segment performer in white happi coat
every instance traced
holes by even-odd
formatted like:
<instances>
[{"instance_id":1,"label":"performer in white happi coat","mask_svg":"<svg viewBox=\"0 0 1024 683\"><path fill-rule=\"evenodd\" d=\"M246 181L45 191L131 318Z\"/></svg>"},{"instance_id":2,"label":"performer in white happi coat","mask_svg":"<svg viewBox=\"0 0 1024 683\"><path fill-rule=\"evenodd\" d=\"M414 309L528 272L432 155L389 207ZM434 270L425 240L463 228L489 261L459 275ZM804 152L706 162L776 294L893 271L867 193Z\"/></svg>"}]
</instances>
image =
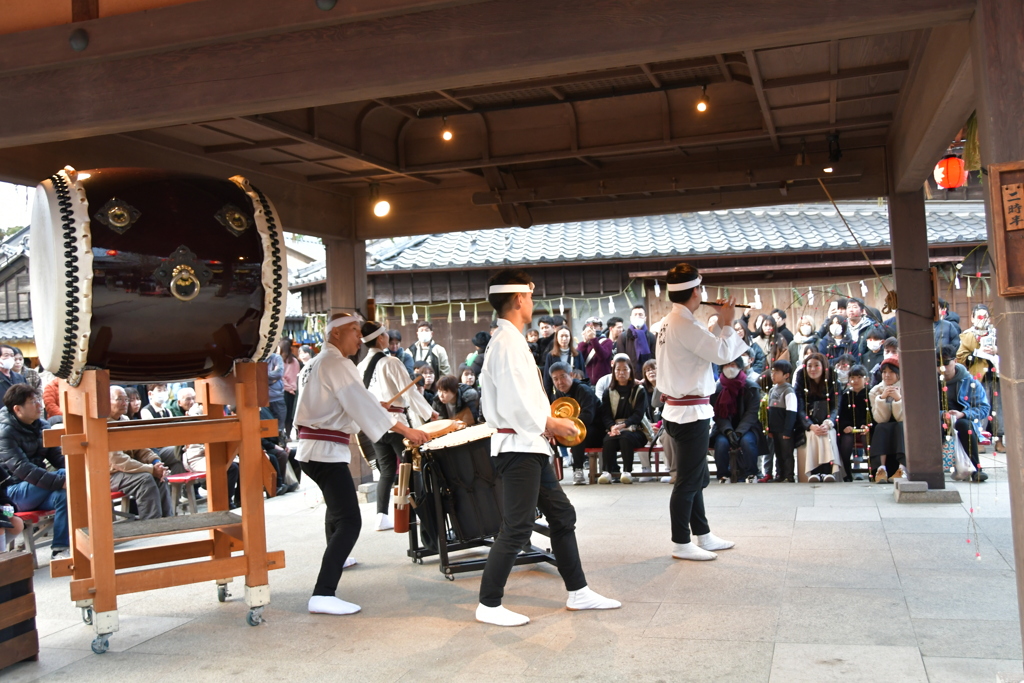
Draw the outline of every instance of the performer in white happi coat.
<instances>
[{"instance_id":1,"label":"performer in white happi coat","mask_svg":"<svg viewBox=\"0 0 1024 683\"><path fill-rule=\"evenodd\" d=\"M382 407L380 401L364 387L355 365L349 358L357 353L361 339L361 318L351 312L333 316L325 330L326 341L322 352L303 368L299 377L295 423L299 441L296 457L304 471L320 488L326 505L325 526L327 545L313 594L308 603L309 612L341 615L359 612L360 606L339 599L335 595L344 565L359 535L361 519L354 483L349 468L351 457L349 446L351 436L361 429L375 441L391 429L418 445L429 440L424 432L411 429Z\"/></svg>"},{"instance_id":2,"label":"performer in white happi coat","mask_svg":"<svg viewBox=\"0 0 1024 683\"><path fill-rule=\"evenodd\" d=\"M573 610L618 608L620 603L597 594L588 587L580 561L575 532L576 511L562 490L550 461L549 437L575 435L576 429L572 421L552 417L535 361L521 330L533 319L532 281L524 271L505 269L488 280L489 302L498 314L498 326L488 345L481 375L482 408L488 424L499 431L491 437L492 457L501 479L504 503L502 525L487 558L480 589L480 602L476 611L477 621L502 626L517 626L530 622L528 617L511 611L502 606L504 587L519 552L529 540L533 529L535 509L539 508L547 519L552 549L558 570L568 591L567 609Z\"/></svg>"},{"instance_id":3,"label":"performer in white happi coat","mask_svg":"<svg viewBox=\"0 0 1024 683\"><path fill-rule=\"evenodd\" d=\"M732 548L735 544L711 534L704 507L703 490L710 481L707 459L711 422L714 412L709 399L716 386L711 364L721 365L734 361L749 348L730 325L734 317L735 299L713 305L723 326L716 325L709 331L693 314L702 303L699 272L690 264L679 264L667 273L668 296L673 305L672 311L663 319L657 342L658 386L666 402L662 412L666 436L674 442L677 471L670 502L672 540L674 544L673 558L693 560L713 560L718 556L712 551ZM691 539L691 531L696 537L696 544Z\"/></svg>"},{"instance_id":4,"label":"performer in white happi coat","mask_svg":"<svg viewBox=\"0 0 1024 683\"><path fill-rule=\"evenodd\" d=\"M369 351L357 368L364 385L382 404L388 402L408 386L410 377L403 361L386 353L389 340L386 327L378 322L365 322L362 326L362 341ZM380 476L376 490L377 516L375 528L379 531L393 529L393 522L389 516L390 497L397 473L397 464L405 449L402 435L390 430L374 443L361 436L360 447L372 442L372 449L364 449L364 455L373 459ZM397 421L411 428L410 413L416 416L421 423L438 418L437 414L419 391L411 389L399 396L386 410L396 416Z\"/></svg>"}]
</instances>

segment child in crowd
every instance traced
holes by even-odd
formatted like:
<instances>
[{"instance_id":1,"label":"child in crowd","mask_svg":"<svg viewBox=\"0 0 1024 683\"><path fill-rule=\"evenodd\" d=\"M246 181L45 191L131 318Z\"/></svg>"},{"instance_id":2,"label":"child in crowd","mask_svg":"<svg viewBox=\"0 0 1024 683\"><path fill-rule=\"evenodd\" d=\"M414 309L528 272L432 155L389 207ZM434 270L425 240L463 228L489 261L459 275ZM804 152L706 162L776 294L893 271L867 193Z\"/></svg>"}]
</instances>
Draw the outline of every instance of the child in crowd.
<instances>
[{"instance_id":1,"label":"child in crowd","mask_svg":"<svg viewBox=\"0 0 1024 683\"><path fill-rule=\"evenodd\" d=\"M881 381L871 389L869 396L872 412L875 422L871 437L870 465L875 483L892 482L906 475L906 464L903 422L903 411L900 378L900 367L898 358L887 358L880 365Z\"/></svg>"},{"instance_id":2,"label":"child in crowd","mask_svg":"<svg viewBox=\"0 0 1024 683\"><path fill-rule=\"evenodd\" d=\"M849 381L850 371L856 361L851 354L843 354L835 359L833 363L834 374L838 390L842 392L846 391Z\"/></svg>"},{"instance_id":3,"label":"child in crowd","mask_svg":"<svg viewBox=\"0 0 1024 683\"><path fill-rule=\"evenodd\" d=\"M772 456L770 452L765 465L765 475L761 482L772 481L794 483L794 435L796 431L798 408L798 402L796 393L790 382L793 372L792 364L785 360L779 360L772 364L771 374L773 385L768 395L768 403L766 428L772 442L776 463L776 475L772 480Z\"/></svg>"},{"instance_id":4,"label":"child in crowd","mask_svg":"<svg viewBox=\"0 0 1024 683\"><path fill-rule=\"evenodd\" d=\"M872 421L872 415L867 388L868 372L862 365L858 364L851 367L848 372L848 384L841 397L838 417L839 439L838 448L844 471L844 481L852 482L851 458L859 436L862 443L867 447Z\"/></svg>"},{"instance_id":5,"label":"child in crowd","mask_svg":"<svg viewBox=\"0 0 1024 683\"><path fill-rule=\"evenodd\" d=\"M838 391L826 358L821 354L815 353L808 356L804 367L796 375L795 389L798 401L798 420L805 431L806 445L803 452L803 466L809 482L834 482L836 473L840 468L835 425L837 421L839 398Z\"/></svg>"}]
</instances>

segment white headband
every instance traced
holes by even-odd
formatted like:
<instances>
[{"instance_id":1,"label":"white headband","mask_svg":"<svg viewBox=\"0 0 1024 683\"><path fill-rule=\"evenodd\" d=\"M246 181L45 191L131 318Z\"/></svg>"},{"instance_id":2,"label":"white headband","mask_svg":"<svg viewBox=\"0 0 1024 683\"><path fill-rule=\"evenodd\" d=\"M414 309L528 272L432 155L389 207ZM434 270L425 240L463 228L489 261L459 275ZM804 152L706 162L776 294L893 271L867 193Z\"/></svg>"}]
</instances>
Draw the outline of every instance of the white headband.
<instances>
[{"instance_id":1,"label":"white headband","mask_svg":"<svg viewBox=\"0 0 1024 683\"><path fill-rule=\"evenodd\" d=\"M529 284L512 284L492 285L489 289L489 294L523 293L533 293L535 286L534 282Z\"/></svg>"},{"instance_id":2,"label":"white headband","mask_svg":"<svg viewBox=\"0 0 1024 683\"><path fill-rule=\"evenodd\" d=\"M324 331L325 337L332 329L355 322L362 322L361 316L354 314L348 314L330 321L327 324Z\"/></svg>"},{"instance_id":3,"label":"white headband","mask_svg":"<svg viewBox=\"0 0 1024 683\"><path fill-rule=\"evenodd\" d=\"M695 288L702 283L702 279L699 275L696 279L681 283L671 283L667 284L667 291L682 291Z\"/></svg>"},{"instance_id":4,"label":"white headband","mask_svg":"<svg viewBox=\"0 0 1024 683\"><path fill-rule=\"evenodd\" d=\"M365 337L361 339L362 343L367 343L375 339L381 335L387 332L387 326L381 325L378 329Z\"/></svg>"}]
</instances>

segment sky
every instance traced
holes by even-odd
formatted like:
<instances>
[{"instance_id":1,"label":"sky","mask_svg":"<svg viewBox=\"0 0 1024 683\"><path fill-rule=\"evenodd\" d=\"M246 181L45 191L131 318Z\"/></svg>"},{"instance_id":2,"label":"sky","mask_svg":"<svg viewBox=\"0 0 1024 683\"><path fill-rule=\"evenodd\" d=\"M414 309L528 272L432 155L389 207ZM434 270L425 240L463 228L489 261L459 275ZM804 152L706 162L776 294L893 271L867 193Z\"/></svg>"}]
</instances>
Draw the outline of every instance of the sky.
<instances>
[{"instance_id":1,"label":"sky","mask_svg":"<svg viewBox=\"0 0 1024 683\"><path fill-rule=\"evenodd\" d=\"M29 224L31 216L31 206L30 202L34 189L27 187L0 182L0 230L13 226L23 226Z\"/></svg>"}]
</instances>

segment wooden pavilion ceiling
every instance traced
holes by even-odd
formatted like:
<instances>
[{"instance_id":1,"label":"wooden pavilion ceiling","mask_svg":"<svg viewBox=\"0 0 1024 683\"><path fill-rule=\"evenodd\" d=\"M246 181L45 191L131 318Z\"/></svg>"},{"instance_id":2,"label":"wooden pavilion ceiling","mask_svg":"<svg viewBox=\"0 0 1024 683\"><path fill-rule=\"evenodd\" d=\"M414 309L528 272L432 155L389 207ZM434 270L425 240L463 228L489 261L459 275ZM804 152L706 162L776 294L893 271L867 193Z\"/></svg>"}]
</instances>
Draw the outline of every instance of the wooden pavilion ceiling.
<instances>
[{"instance_id":1,"label":"wooden pavilion ceiling","mask_svg":"<svg viewBox=\"0 0 1024 683\"><path fill-rule=\"evenodd\" d=\"M197 117L167 125L124 125L104 136L46 149L109 164L122 158L154 165L185 158L189 167L223 175L228 168L293 187L315 189L317 198L337 197L351 207L352 234L367 237L576 220L733 206L825 199L817 180L825 179L837 199L883 196L892 189L893 145L910 138L905 155L924 168L944 134L929 129L932 151L918 152L913 107L927 101L928 68L945 35L966 34L971 0L937 0L948 18L900 16L887 24L877 17L864 25L863 33L832 26L824 39L807 25L787 39L752 38L739 48L687 56L646 61L608 58L553 63L548 70L535 66L503 79L447 78L451 86L416 88L416 79L370 98L336 96L334 100L291 109L197 106L195 110L239 110L227 116ZM528 26L531 15L527 3L481 2L417 2L419 27L461 20L504 41L498 14L505 13ZM603 3L607 22L644 19L643 10ZM368 204L372 188L393 203L392 215L382 220L371 217ZM370 41L379 26L410 27L385 17L362 32L348 24L346 38ZM953 48L943 74L963 72L966 49L962 38ZM31 80L30 65L4 58L4 37L0 36L0 86L5 65ZM456 71L477 66L438 54L439 63ZM764 2L765 13L818 11ZM842 160L830 163L828 137L837 134ZM960 126L971 105L960 103L949 116ZM149 60L147 68L170 68L171 81L185 68ZM171 8L178 13L203 10L206 1ZM599 63L605 68L568 69L565 63ZM710 107L700 114L695 105L705 89ZM543 51L554 33L537 37L537 52ZM388 12L397 13L404 0L388 0ZM0 176L11 166L0 148ZM325 57L325 69L347 69L348 63L333 64ZM308 232L337 233L338 229L300 227ZM300 29L323 17L303 15ZM40 57L54 64L66 57L48 53ZM349 0L345 11L355 12L362 0ZM676 9L670 5L661 5L662 19ZM454 133L450 142L441 139L445 126ZM661 49L666 58L680 50ZM324 70L324 83L335 77Z\"/></svg>"}]
</instances>

